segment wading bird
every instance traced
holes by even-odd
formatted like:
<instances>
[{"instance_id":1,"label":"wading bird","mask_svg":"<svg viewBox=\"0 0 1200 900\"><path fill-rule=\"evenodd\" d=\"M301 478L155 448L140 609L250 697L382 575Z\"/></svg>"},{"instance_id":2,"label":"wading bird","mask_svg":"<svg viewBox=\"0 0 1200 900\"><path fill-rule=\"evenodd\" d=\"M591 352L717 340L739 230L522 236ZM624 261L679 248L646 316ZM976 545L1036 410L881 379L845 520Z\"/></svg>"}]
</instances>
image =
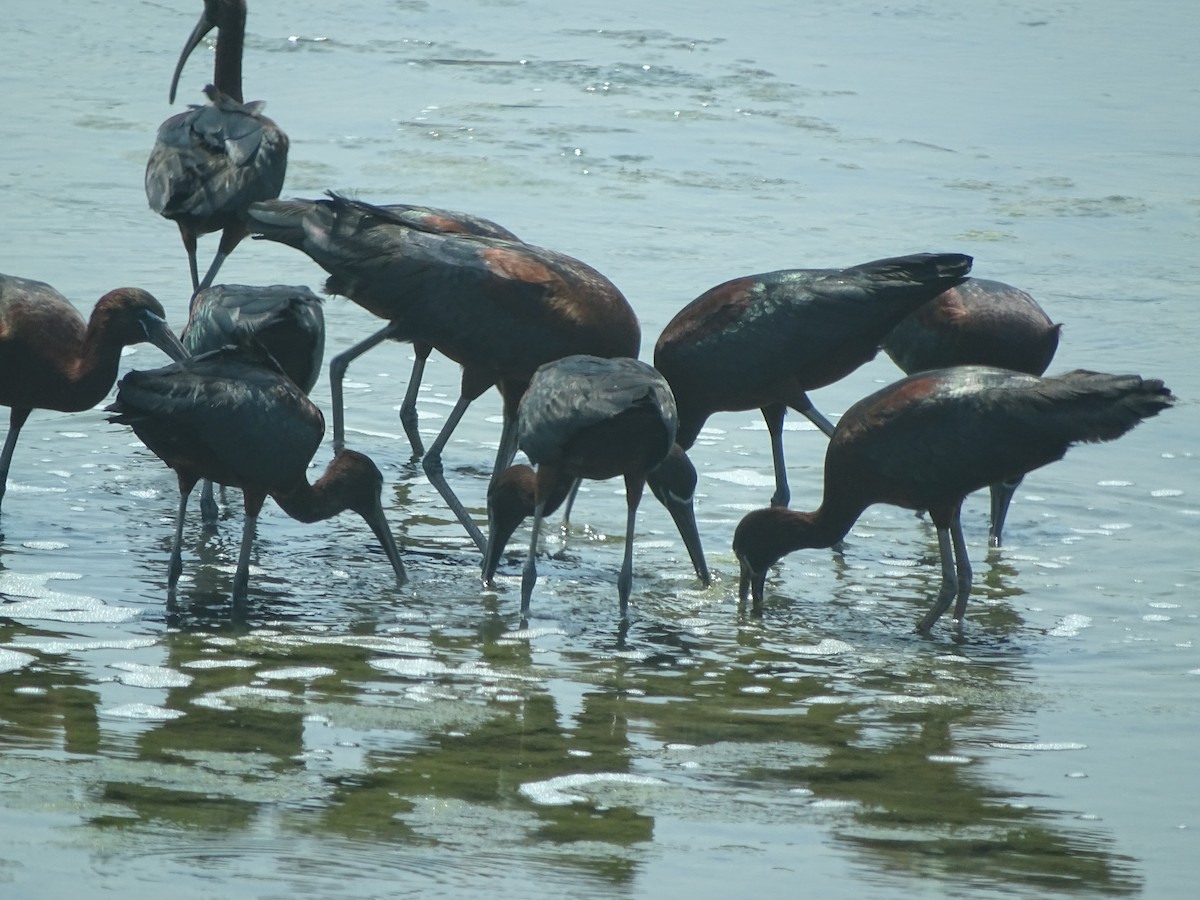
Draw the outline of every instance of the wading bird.
<instances>
[{"instance_id":1,"label":"wading bird","mask_svg":"<svg viewBox=\"0 0 1200 900\"><path fill-rule=\"evenodd\" d=\"M516 235L491 220L467 213L410 204L388 204L379 207L406 224L434 233L475 235L519 242ZM255 218L256 235L303 251L305 242L304 217L311 201L274 201L267 207L257 208ZM344 414L343 381L350 362L392 336L393 326L389 325L334 357L330 363L330 376L334 447L344 446ZM424 342L413 341L415 358L406 393L399 412L401 422L416 459L424 454L424 445L418 429L419 420L416 403L426 363L433 348Z\"/></svg>"},{"instance_id":2,"label":"wading bird","mask_svg":"<svg viewBox=\"0 0 1200 900\"><path fill-rule=\"evenodd\" d=\"M1002 282L970 278L920 307L897 325L883 341L883 350L906 374L954 366L979 365L1004 368L1039 376L1046 371L1057 349L1062 325L1054 324L1029 293ZM989 546L999 547L1009 505L1020 481L990 484L990 504Z\"/></svg>"},{"instance_id":3,"label":"wading bird","mask_svg":"<svg viewBox=\"0 0 1200 900\"><path fill-rule=\"evenodd\" d=\"M519 523L531 512L534 517L531 540L522 578L522 614L528 613L531 594L536 581L536 548L543 518L560 504L573 484L582 478L601 480L623 475L625 481L627 509L624 557L618 581L621 617L626 618L632 583L632 558L635 521L647 474L673 452L691 466L675 443L677 413L670 389L663 377L646 363L626 358L607 359L577 354L543 365L537 370L519 406L517 415L518 445L537 468L520 465L505 470L494 482L488 496L489 537L483 564L483 583L490 585L506 543ZM697 573L706 584L710 580L690 502L668 505Z\"/></svg>"},{"instance_id":4,"label":"wading bird","mask_svg":"<svg viewBox=\"0 0 1200 900\"><path fill-rule=\"evenodd\" d=\"M192 297L188 322L181 337L184 347L194 356L229 345L248 346L271 357L282 372L308 394L319 377L325 342L325 326L321 299L306 287L281 285L253 286L225 284L202 289ZM202 520L207 524L216 523L218 512L211 481L203 479L201 498Z\"/></svg>"},{"instance_id":5,"label":"wading bird","mask_svg":"<svg viewBox=\"0 0 1200 900\"><path fill-rule=\"evenodd\" d=\"M204 12L185 44L172 78L168 100L173 103L180 74L190 54L214 27L218 29L212 84L204 88L210 104L193 107L162 122L144 174L146 194L151 210L177 223L188 257L193 292L211 285L224 260L246 236L245 212L251 202L277 197L282 189L287 165L288 139L285 133L262 113L263 102L243 103L242 62L247 4L242 0L204 0ZM217 253L203 279L199 280L196 253L198 235L222 231Z\"/></svg>"},{"instance_id":6,"label":"wading bird","mask_svg":"<svg viewBox=\"0 0 1200 900\"><path fill-rule=\"evenodd\" d=\"M961 625L970 593L972 574L960 521L961 503L967 494L993 483L1014 479L1061 458L1073 443L1111 441L1172 404L1175 398L1160 380L1081 371L1045 378L989 367L956 367L911 375L855 403L842 417L826 451L823 501L817 511L801 512L775 506L746 514L735 531L733 548L740 565L740 599L752 594L755 610L761 610L766 572L780 558L798 549L828 547L840 540L867 507L878 502L928 511L937 531L943 580L934 605L916 628L925 634L955 599L954 619Z\"/></svg>"},{"instance_id":7,"label":"wading bird","mask_svg":"<svg viewBox=\"0 0 1200 900\"><path fill-rule=\"evenodd\" d=\"M573 354L637 358L641 330L632 308L614 284L590 266L563 254L514 241L474 235L450 234L417 227L385 209L331 193L326 200L255 203L250 212L253 233L272 239L286 227L292 246L296 227L303 229L302 250L330 274L325 290L345 296L391 324L375 335L375 342L388 338L431 347L463 366L460 396L422 462L425 473L482 553L486 547L485 538L443 476L442 451L469 405L494 384L503 398L504 422L491 480L513 461L517 445L516 406L539 365Z\"/></svg>"},{"instance_id":8,"label":"wading bird","mask_svg":"<svg viewBox=\"0 0 1200 900\"><path fill-rule=\"evenodd\" d=\"M708 417L715 412L760 409L769 430L776 486L771 505L787 506L790 498L782 441L784 415L788 407L802 413L829 436L834 426L814 408L806 392L834 383L875 357L883 337L910 312L967 276L972 258L959 253L914 255L874 261L844 269L791 269L737 278L712 288L684 307L666 326L655 347L654 364L671 386L679 411L678 443L685 451L691 448Z\"/></svg>"},{"instance_id":9,"label":"wading bird","mask_svg":"<svg viewBox=\"0 0 1200 900\"><path fill-rule=\"evenodd\" d=\"M74 413L92 408L108 394L116 379L122 347L148 340L173 359L186 357L186 351L168 327L162 306L151 294L136 288L120 288L101 296L86 323L76 308L49 284L0 274L0 405L10 407L10 425L0 457L0 503L4 497L11 460L22 427L35 407Z\"/></svg>"},{"instance_id":10,"label":"wading bird","mask_svg":"<svg viewBox=\"0 0 1200 900\"><path fill-rule=\"evenodd\" d=\"M229 348L190 358L159 370L130 372L120 381L116 401L108 407L110 421L129 425L145 445L177 473L180 496L168 575L169 592L173 595L182 570L181 543L187 500L197 481L203 478L242 489L246 518L232 592L235 603L246 599L250 559L258 515L269 494L290 517L306 523L324 520L349 509L366 520L392 564L399 584L407 577L380 503L383 477L369 457L353 451L338 452L315 484L309 484L305 473L324 434L324 416L292 380L273 367L269 358L251 359L240 348Z\"/></svg>"}]
</instances>

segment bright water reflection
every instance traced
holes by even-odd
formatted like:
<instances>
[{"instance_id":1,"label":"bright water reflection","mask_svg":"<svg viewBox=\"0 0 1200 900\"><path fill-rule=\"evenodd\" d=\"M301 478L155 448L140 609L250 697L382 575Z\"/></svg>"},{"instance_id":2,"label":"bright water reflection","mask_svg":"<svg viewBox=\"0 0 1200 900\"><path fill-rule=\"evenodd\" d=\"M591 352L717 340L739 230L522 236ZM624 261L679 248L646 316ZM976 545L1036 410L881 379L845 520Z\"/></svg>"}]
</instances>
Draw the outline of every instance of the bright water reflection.
<instances>
[{"instance_id":1,"label":"bright water reflection","mask_svg":"<svg viewBox=\"0 0 1200 900\"><path fill-rule=\"evenodd\" d=\"M617 482L586 486L566 540L550 527L530 622L517 616L520 532L494 592L479 590L474 550L412 461L396 417L412 355L386 346L353 365L347 386L351 440L386 471L385 505L412 577L402 589L357 518L306 526L264 509L247 611L226 603L242 524L236 491L215 534L189 527L179 602L166 604L164 580L177 492L172 474L103 413L35 413L22 436L5 498L0 559L0 881L5 897L50 898L159 889L175 897L596 896L921 896L1190 895L1196 844L1196 488L1196 198L1187 191L1197 141L1189 4L1131 19L1122 5L816 3L783 15L778 5L612 4L588 10L529 2L283 4L251 0L246 85L293 138L287 195L345 188L370 200L423 202L489 215L529 240L585 258L623 287L643 321L643 358L670 315L707 287L738 274L944 248L974 253L977 273L1028 288L1066 329L1054 372L1081 366L1162 376L1183 402L1112 446L1080 448L1025 482L1011 513L1003 551L986 550L986 500L973 497L964 518L978 581L964 641L942 628L928 641L910 633L937 584L933 529L902 509L871 508L850 534L845 554L795 553L771 577L762 621L737 608L730 540L738 518L770 496L770 459L761 419L753 413L714 416L692 453L701 475L698 515L717 583L700 589L668 517L647 497L640 518L631 627L619 628L614 611L625 507ZM4 271L50 281L82 308L119 283L151 289L178 327L186 316L186 262L174 228L146 211L140 180L176 54L197 10L141 4L111 22L96 8L20 7L9 23L9 48L46 64L0 66L0 94L18 102L0 150ZM495 395L486 395L446 451L448 475L478 518L499 429ZM286 248L247 242L221 272L231 283L321 283L314 265ZM787 433L795 507L817 504L823 438L796 420ZM435 434L458 391L456 368L433 358L419 399L424 434ZM832 417L897 372L879 359L813 398ZM328 302L329 354L343 350L378 324L350 303ZM163 357L143 345L125 356L128 367L157 367ZM199 54L182 81L190 100L206 77Z\"/></svg>"}]
</instances>

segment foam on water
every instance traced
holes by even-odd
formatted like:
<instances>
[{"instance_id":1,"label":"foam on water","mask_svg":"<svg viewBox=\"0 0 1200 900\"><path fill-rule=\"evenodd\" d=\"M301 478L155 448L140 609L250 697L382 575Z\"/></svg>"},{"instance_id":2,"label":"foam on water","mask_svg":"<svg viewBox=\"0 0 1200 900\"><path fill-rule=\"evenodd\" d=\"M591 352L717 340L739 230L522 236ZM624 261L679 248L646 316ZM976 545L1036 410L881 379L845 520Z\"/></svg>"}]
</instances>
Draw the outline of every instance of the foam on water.
<instances>
[{"instance_id":1,"label":"foam on water","mask_svg":"<svg viewBox=\"0 0 1200 900\"><path fill-rule=\"evenodd\" d=\"M109 666L121 673L116 677L119 682L128 686L162 689L187 687L193 680L192 676L164 667L146 665L129 662L117 662Z\"/></svg>"},{"instance_id":2,"label":"foam on water","mask_svg":"<svg viewBox=\"0 0 1200 900\"><path fill-rule=\"evenodd\" d=\"M99 707L98 715L109 718L151 721L166 721L179 718L185 715L183 711L141 703L133 703L112 707Z\"/></svg>"},{"instance_id":3,"label":"foam on water","mask_svg":"<svg viewBox=\"0 0 1200 900\"><path fill-rule=\"evenodd\" d=\"M608 785L650 787L659 786L666 783L657 778L621 773L584 773L560 776L542 781L523 783L518 790L525 798L538 805L547 806L561 806L588 802L589 798L579 791L584 789L601 787Z\"/></svg>"}]
</instances>

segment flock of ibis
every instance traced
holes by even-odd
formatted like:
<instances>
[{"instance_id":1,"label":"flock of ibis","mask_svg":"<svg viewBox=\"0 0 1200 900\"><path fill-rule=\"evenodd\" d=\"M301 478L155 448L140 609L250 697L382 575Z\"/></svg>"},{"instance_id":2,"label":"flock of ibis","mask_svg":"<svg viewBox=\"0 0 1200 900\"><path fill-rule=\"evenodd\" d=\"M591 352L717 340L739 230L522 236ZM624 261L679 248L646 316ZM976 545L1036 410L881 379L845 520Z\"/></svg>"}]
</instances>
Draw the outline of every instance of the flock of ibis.
<instances>
[{"instance_id":1,"label":"flock of ibis","mask_svg":"<svg viewBox=\"0 0 1200 900\"><path fill-rule=\"evenodd\" d=\"M612 281L580 260L524 242L505 228L475 215L411 205L373 205L332 193L315 200L281 200L289 138L241 93L245 0L204 0L204 12L186 42L170 82L171 101L190 53L216 28L215 64L207 102L162 123L144 175L149 207L177 225L187 254L193 295L181 342L167 326L162 306L145 291L124 287L101 296L88 322L48 284L0 274L0 401L12 411L0 462L0 502L20 430L34 408L83 411L102 401L116 380L121 347L149 340L175 360L163 369L126 373L108 412L176 472L180 496L167 580L172 594L182 570L181 546L189 495L203 481L201 516L209 527L217 518L213 483L243 491L244 529L232 590L235 601L245 600L257 517L268 495L291 517L310 523L351 509L367 522L402 583L407 573L380 502L384 478L370 458L346 447L342 381L351 360L386 340L412 343L416 361L400 413L404 430L429 479L482 553L482 580L490 585L509 539L530 515L534 520L521 586L522 614L527 613L536 580L537 541L544 517L572 501L581 479L624 478L628 513L618 591L622 618L632 590L635 515L646 485L671 514L700 581L711 581L692 504L698 477L688 454L710 414L759 408L769 433L775 483L770 505L742 518L732 544L740 566L739 598L760 612L769 568L794 550L837 546L867 506L881 502L927 512L937 530L942 580L934 605L917 627L927 633L953 600L955 620L962 624L971 585L971 570L959 515L965 496L987 486L992 492L990 543L999 547L1009 501L1025 473L1061 458L1072 443L1113 440L1175 400L1160 380L1079 370L1046 378L1061 330L1028 294L1003 283L969 278L973 259L957 252L916 254L830 269L791 269L738 277L703 292L668 323L654 349L653 366L638 360L642 332L633 308ZM322 366L325 336L321 299L304 286L215 285L223 260L249 235L297 248L328 273L326 292L344 296L383 321L382 328L330 362L334 458L315 484L305 473L326 432L323 414L308 397ZM486 535L443 474L442 452L470 405L494 385L503 400L503 424L488 491ZM805 415L828 437L822 503L814 512L791 511L782 426L788 408ZM807 392L831 384L872 359L881 347L908 376L857 402L834 424L814 408ZM428 450L418 434L416 397L425 363L435 349L463 369L459 398ZM220 231L219 248L202 279L197 261L197 239ZM519 449L530 463L513 464Z\"/></svg>"}]
</instances>

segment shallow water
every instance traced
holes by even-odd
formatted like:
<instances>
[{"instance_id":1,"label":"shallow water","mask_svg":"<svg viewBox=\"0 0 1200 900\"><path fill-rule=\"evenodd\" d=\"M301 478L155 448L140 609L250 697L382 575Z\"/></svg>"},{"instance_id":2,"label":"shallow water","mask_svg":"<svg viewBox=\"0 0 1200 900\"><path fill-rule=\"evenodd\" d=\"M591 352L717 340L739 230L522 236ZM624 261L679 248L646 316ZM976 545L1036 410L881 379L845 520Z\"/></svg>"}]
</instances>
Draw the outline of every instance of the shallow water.
<instances>
[{"instance_id":1,"label":"shallow water","mask_svg":"<svg viewBox=\"0 0 1200 900\"><path fill-rule=\"evenodd\" d=\"M625 512L619 481L586 486L566 542L552 527L528 624L519 619L519 534L496 591L480 590L475 551L413 462L396 415L411 363L409 348L389 344L352 365L348 390L350 440L386 470L385 504L411 574L401 589L357 518L305 526L266 506L245 617L226 602L242 523L235 492L215 535L188 527L181 596L166 603L166 565L177 494L172 473L102 413L34 413L20 438L4 504L0 578L0 884L6 897L48 898L162 889L177 897L584 897L811 893L816 896L1191 895L1198 833L1197 472L1197 242L1195 4L1173 3L1133 17L1122 3L812 3L784 13L782 4L611 3L598 10L532 2L390 3L254 3L246 53L247 98L263 98L292 141L286 196L342 189L368 200L420 202L475 212L594 265L621 286L643 321L643 358L672 314L706 288L733 276L785 267L841 265L929 248L973 253L976 274L1027 288L1066 329L1052 372L1082 367L1163 377L1181 403L1113 444L1081 447L1027 479L1012 506L1003 550L986 550L986 496L972 497L963 516L978 580L963 639L942 626L927 640L910 633L938 584L933 529L904 510L874 506L852 530L845 553L797 552L773 572L761 621L738 609L731 536L740 515L767 502L772 488L766 432L756 413L714 415L692 455L701 473L698 511L715 585L699 587L668 517L648 496L639 515L632 625L618 627L615 598ZM200 4L131 3L120 21L104 21L102 5L19 7L6 22L6 139L0 143L1 271L51 282L83 309L120 283L150 289L180 327L186 315L187 265L175 228L146 210L141 177L176 57ZM445 455L450 480L479 517L499 429L499 399L490 392L468 414ZM226 283L323 283L317 267L289 249L247 241L221 270ZM795 508L818 502L824 438L797 416L786 435ZM430 440L457 396L457 368L434 357L424 379L419 413ZM831 417L899 373L882 357L813 399ZM364 311L336 297L327 304L330 356L378 327ZM211 70L199 51L181 78L182 102L196 102ZM129 368L165 362L144 344L127 354ZM328 410L327 381L313 395Z\"/></svg>"}]
</instances>

